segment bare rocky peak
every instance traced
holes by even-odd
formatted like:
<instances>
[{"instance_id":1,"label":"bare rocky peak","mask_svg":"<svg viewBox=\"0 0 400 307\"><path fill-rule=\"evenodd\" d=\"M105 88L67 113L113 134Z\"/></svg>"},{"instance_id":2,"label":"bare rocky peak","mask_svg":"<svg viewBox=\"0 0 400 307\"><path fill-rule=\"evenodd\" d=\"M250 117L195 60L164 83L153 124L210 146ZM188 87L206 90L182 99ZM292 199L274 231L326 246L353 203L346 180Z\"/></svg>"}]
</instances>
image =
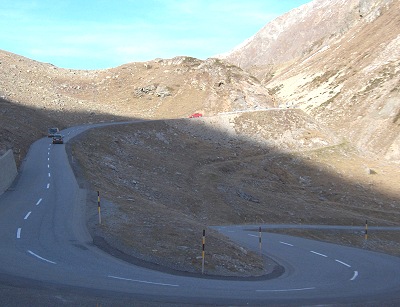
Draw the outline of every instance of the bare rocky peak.
<instances>
[{"instance_id":1,"label":"bare rocky peak","mask_svg":"<svg viewBox=\"0 0 400 307\"><path fill-rule=\"evenodd\" d=\"M310 53L323 47L344 34L356 24L363 16L371 20L379 16L382 6L393 0L315 0L290 11L267 24L258 32L253 36L229 52L218 57L228 60L234 64L246 69L252 66L274 65L290 61Z\"/></svg>"},{"instance_id":2,"label":"bare rocky peak","mask_svg":"<svg viewBox=\"0 0 400 307\"><path fill-rule=\"evenodd\" d=\"M370 13L364 16L365 20L361 20L345 33L320 49L300 58L294 63L274 71L274 75L267 85L279 98L280 103L286 105L300 107L315 118L329 125L345 138L355 144L360 151L366 153L374 153L389 160L400 161L400 76L400 5L399 1L385 2L370 1L364 2Z\"/></svg>"},{"instance_id":3,"label":"bare rocky peak","mask_svg":"<svg viewBox=\"0 0 400 307\"><path fill-rule=\"evenodd\" d=\"M359 150L366 154L374 154L392 161L400 161L400 2L392 0L315 0L280 17L268 24L253 37L241 46L225 56L227 60L239 65L259 78L269 89L280 106L301 108L319 121L328 125L346 140L356 145Z\"/></svg>"},{"instance_id":4,"label":"bare rocky peak","mask_svg":"<svg viewBox=\"0 0 400 307\"><path fill-rule=\"evenodd\" d=\"M355 144L360 151L366 154L375 154L389 160L400 161L400 13L400 1L388 0L315 0L289 12L268 24L255 35L223 57L227 60L244 68L260 79L269 89L279 106L301 108L310 115L329 126L346 140Z\"/></svg>"}]
</instances>

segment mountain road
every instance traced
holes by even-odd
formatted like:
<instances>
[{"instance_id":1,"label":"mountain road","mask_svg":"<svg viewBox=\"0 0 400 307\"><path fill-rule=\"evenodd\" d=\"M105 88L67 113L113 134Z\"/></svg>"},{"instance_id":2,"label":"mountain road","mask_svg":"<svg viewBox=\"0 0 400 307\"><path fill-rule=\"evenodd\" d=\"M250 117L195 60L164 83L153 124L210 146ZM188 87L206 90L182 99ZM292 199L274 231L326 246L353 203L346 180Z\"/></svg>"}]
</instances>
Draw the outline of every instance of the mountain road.
<instances>
[{"instance_id":1,"label":"mountain road","mask_svg":"<svg viewBox=\"0 0 400 307\"><path fill-rule=\"evenodd\" d=\"M283 270L278 274L253 279L239 279L210 278L206 275L197 276L174 275L133 265L112 256L97 248L87 230L85 222L85 191L80 189L69 163L64 144L52 144L50 138L42 138L32 145L13 186L0 197L0 304L16 306L93 305L179 305L262 305L270 304L281 305L344 304L370 302L400 302L400 258L374 252L279 234L263 233L261 249L258 226L246 225L213 227L240 244L275 260ZM70 128L62 131L65 143L80 133L97 125Z\"/></svg>"}]
</instances>

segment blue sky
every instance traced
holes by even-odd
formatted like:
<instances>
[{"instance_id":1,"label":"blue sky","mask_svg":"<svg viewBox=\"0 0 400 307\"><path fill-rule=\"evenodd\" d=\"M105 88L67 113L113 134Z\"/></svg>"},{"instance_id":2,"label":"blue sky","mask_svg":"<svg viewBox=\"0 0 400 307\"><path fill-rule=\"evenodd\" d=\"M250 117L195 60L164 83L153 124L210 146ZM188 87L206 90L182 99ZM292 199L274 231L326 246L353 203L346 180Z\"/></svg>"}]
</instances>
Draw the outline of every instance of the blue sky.
<instances>
[{"instance_id":1,"label":"blue sky","mask_svg":"<svg viewBox=\"0 0 400 307\"><path fill-rule=\"evenodd\" d=\"M21 55L42 62L51 63L59 67L77 69L99 69L115 67L130 62L142 62L159 58L170 58L180 55L184 55L204 59L230 50L257 32L271 20L293 9L311 1L309 0L145 0L0 0L0 49Z\"/></svg>"}]
</instances>

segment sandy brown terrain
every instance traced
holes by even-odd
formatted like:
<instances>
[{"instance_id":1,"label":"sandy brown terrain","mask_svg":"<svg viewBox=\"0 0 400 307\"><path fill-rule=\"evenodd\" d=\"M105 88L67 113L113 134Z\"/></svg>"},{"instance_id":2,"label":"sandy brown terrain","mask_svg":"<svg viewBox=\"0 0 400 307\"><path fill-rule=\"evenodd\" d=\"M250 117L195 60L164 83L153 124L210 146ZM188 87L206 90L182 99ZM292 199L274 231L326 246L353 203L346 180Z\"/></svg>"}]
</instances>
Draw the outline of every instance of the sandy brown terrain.
<instances>
[{"instance_id":1,"label":"sandy brown terrain","mask_svg":"<svg viewBox=\"0 0 400 307\"><path fill-rule=\"evenodd\" d=\"M263 267L257 255L228 243L206 227L214 225L245 224L277 224L364 225L367 219L370 226L397 226L400 217L399 206L400 195L398 189L400 177L399 169L381 161L361 156L348 143L342 143L322 130L304 129L310 122L299 124L301 116L295 109L281 112L285 125L264 113L232 115L228 117L147 122L90 131L72 144L72 155L80 162L75 165L82 175L89 180L91 192L91 230L93 236L101 236L110 244L133 256L184 271L199 272L201 265L201 238L203 228L208 230L206 265L208 274L237 275L260 275ZM304 235L314 238L381 251L400 256L400 238L392 233L371 232L367 243L362 232L295 231L294 235ZM260 126L266 131L276 131L275 137L268 134L264 140L248 137L248 128ZM102 224L98 226L96 206L97 189L106 200L103 209L105 215ZM298 125L298 130L309 136L300 144L290 132L293 125Z\"/></svg>"}]
</instances>

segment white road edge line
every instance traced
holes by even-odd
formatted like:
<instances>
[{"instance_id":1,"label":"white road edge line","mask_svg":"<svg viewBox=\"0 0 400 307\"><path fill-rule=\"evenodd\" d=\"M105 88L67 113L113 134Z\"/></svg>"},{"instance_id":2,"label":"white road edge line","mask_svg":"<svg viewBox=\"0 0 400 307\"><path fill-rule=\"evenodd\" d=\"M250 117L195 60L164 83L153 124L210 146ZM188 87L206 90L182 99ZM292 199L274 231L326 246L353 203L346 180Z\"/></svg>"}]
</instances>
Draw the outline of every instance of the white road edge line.
<instances>
[{"instance_id":1,"label":"white road edge line","mask_svg":"<svg viewBox=\"0 0 400 307\"><path fill-rule=\"evenodd\" d=\"M328 256L314 251L310 251L311 253L324 257L328 257Z\"/></svg>"},{"instance_id":2,"label":"white road edge line","mask_svg":"<svg viewBox=\"0 0 400 307\"><path fill-rule=\"evenodd\" d=\"M248 234L248 236L256 237L260 237L259 236L252 234Z\"/></svg>"},{"instance_id":3,"label":"white road edge line","mask_svg":"<svg viewBox=\"0 0 400 307\"><path fill-rule=\"evenodd\" d=\"M350 280L350 281L354 281L357 277L358 275L358 271L354 271L354 275L353 276Z\"/></svg>"},{"instance_id":4,"label":"white road edge line","mask_svg":"<svg viewBox=\"0 0 400 307\"><path fill-rule=\"evenodd\" d=\"M292 244L281 241L279 243L290 246L294 247L293 246L295 245L292 245Z\"/></svg>"},{"instance_id":5,"label":"white road edge line","mask_svg":"<svg viewBox=\"0 0 400 307\"><path fill-rule=\"evenodd\" d=\"M159 283L155 282L151 282L147 281L137 280L127 278L112 276L110 275L107 277L120 280L122 280L136 282L141 283L157 285L165 286L178 287L179 287L179 285L171 284Z\"/></svg>"},{"instance_id":6,"label":"white road edge line","mask_svg":"<svg viewBox=\"0 0 400 307\"><path fill-rule=\"evenodd\" d=\"M42 202L42 198L41 198L37 201L36 206L37 206Z\"/></svg>"},{"instance_id":7,"label":"white road edge line","mask_svg":"<svg viewBox=\"0 0 400 307\"><path fill-rule=\"evenodd\" d=\"M350 268L351 266L348 264L339 260L335 259L335 261L345 266Z\"/></svg>"},{"instance_id":8,"label":"white road edge line","mask_svg":"<svg viewBox=\"0 0 400 307\"><path fill-rule=\"evenodd\" d=\"M17 239L20 239L21 235L21 228L18 228L17 231Z\"/></svg>"},{"instance_id":9,"label":"white road edge line","mask_svg":"<svg viewBox=\"0 0 400 307\"><path fill-rule=\"evenodd\" d=\"M313 287L310 287L308 288L300 288L288 289L284 289L268 290L255 290L258 292L285 292L296 291L300 291L313 290L317 288Z\"/></svg>"},{"instance_id":10,"label":"white road edge line","mask_svg":"<svg viewBox=\"0 0 400 307\"><path fill-rule=\"evenodd\" d=\"M24 218L24 220L27 220L31 213L31 211L29 211Z\"/></svg>"},{"instance_id":11,"label":"white road edge line","mask_svg":"<svg viewBox=\"0 0 400 307\"><path fill-rule=\"evenodd\" d=\"M36 257L41 260L45 261L52 264L56 264L56 262L51 261L40 256L29 250L28 249L28 253Z\"/></svg>"}]
</instances>

